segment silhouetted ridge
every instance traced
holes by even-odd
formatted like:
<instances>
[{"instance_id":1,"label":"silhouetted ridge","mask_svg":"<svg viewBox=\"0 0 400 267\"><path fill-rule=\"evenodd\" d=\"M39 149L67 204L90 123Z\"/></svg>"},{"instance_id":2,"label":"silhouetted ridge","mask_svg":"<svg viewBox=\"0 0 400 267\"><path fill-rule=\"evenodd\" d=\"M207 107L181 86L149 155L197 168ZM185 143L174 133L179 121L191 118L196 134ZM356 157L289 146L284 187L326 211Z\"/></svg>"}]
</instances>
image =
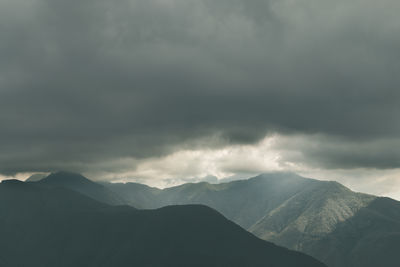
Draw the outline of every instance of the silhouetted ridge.
<instances>
[{"instance_id":1,"label":"silhouetted ridge","mask_svg":"<svg viewBox=\"0 0 400 267\"><path fill-rule=\"evenodd\" d=\"M196 205L184 206L172 206L154 210L137 210L127 206L112 206L103 204L83 195L62 187L53 187L38 183L27 183L20 186L9 186L0 183L0 263L5 263L7 267L25 266L40 267L45 266L60 267L75 266L79 267L116 266L121 267L130 266L264 266L297 267L320 267L325 266L307 255L285 249L257 238L209 207Z\"/></svg>"},{"instance_id":2,"label":"silhouetted ridge","mask_svg":"<svg viewBox=\"0 0 400 267\"><path fill-rule=\"evenodd\" d=\"M339 183L331 181L321 181L305 178L291 173L269 173L245 180L241 180L221 184L193 183L162 189L151 188L141 185L131 184L126 186L119 184L104 184L109 188L126 199L127 203L143 208L155 208L168 205L181 204L202 204L214 208L225 216L261 238L282 246L309 254L323 261L330 266L337 267L349 266L354 267L374 267L379 261L385 262L386 266L396 266L400 260L400 253L390 253L391 249L390 245L397 244L392 240L397 240L400 235L400 218L395 214L400 214L400 206L396 201L392 202L373 196L354 192ZM377 254L372 246L379 242L383 248ZM365 261L370 255L374 255L374 260ZM366 227L369 222L374 222L371 227ZM363 237L368 237L372 243Z\"/></svg>"},{"instance_id":3,"label":"silhouetted ridge","mask_svg":"<svg viewBox=\"0 0 400 267\"><path fill-rule=\"evenodd\" d=\"M331 181L321 181L305 178L291 173L269 173L248 179L219 184L211 184L206 182L185 184L165 189L159 189L136 183L118 184L102 183L101 185L114 195L120 198L122 202L143 209L153 209L171 205L199 204L209 206L257 236L263 239L285 247L303 252L313 256L332 267L375 267L378 262L384 262L386 267L397 267L400 258L400 254L392 250L400 241L400 204L393 200L354 192L339 183ZM69 188L92 197L96 199L87 188L83 185ZM100 191L97 199L102 200L107 193ZM379 243L380 248L374 246Z\"/></svg>"}]
</instances>

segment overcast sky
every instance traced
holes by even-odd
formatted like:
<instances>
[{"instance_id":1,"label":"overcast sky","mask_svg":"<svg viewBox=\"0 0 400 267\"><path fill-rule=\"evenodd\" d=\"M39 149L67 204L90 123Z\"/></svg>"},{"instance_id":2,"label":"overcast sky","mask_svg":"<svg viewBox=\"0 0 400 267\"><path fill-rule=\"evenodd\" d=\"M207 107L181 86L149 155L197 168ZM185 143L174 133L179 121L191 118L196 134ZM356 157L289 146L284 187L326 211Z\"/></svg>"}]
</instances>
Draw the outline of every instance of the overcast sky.
<instances>
[{"instance_id":1,"label":"overcast sky","mask_svg":"<svg viewBox=\"0 0 400 267\"><path fill-rule=\"evenodd\" d=\"M31 173L64 170L82 172L95 179L134 180L160 186L193 180L246 176L269 171L291 171L317 178L338 180L356 190L400 198L400 21L398 0L173 0L0 0L0 177L25 176Z\"/></svg>"}]
</instances>

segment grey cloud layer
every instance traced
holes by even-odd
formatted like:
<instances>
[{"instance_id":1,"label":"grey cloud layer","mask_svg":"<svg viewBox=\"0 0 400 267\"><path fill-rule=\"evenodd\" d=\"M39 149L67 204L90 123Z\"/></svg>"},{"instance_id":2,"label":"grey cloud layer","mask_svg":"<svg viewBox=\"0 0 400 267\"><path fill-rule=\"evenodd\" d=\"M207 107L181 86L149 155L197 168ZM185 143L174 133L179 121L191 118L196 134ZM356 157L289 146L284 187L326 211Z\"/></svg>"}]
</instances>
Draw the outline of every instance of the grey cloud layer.
<instances>
[{"instance_id":1,"label":"grey cloud layer","mask_svg":"<svg viewBox=\"0 0 400 267\"><path fill-rule=\"evenodd\" d=\"M26 171L49 171L60 168L83 171L100 162L117 158L157 156L180 148L198 144L212 147L235 143L254 143L269 133L294 134L320 134L327 137L326 142L333 146L337 137L348 139L361 154L351 161L353 153L339 147L337 153L322 148L317 157L309 156L313 163L340 167L350 161L356 166L381 167L381 163L363 158L364 142L399 144L400 78L397 73L400 68L400 20L396 11L400 8L399 1L382 0L378 2L370 0L332 1L303 0L299 1L193 0L160 0L156 1L126 0L111 1L99 0L2 0L0 6L0 173ZM394 157L386 167L399 167L398 155L390 152L390 145L375 146L373 151L384 158ZM304 154L316 154L303 145Z\"/></svg>"},{"instance_id":2,"label":"grey cloud layer","mask_svg":"<svg viewBox=\"0 0 400 267\"><path fill-rule=\"evenodd\" d=\"M286 137L279 139L272 148L278 150L282 158L281 164L292 163L304 164L311 167L329 169L349 169L365 167L372 167L376 169L395 169L400 167L400 139L350 140L340 137L332 137L321 135L313 135L309 136L299 135L294 137Z\"/></svg>"}]
</instances>

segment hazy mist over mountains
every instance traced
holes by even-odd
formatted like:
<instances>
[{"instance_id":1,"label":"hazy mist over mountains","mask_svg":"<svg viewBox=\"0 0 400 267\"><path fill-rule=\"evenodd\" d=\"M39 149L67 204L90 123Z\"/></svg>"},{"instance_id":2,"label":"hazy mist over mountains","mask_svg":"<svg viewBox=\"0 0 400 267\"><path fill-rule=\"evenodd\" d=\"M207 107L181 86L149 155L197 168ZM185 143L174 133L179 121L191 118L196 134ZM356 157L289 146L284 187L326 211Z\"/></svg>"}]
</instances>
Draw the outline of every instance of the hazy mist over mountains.
<instances>
[{"instance_id":1,"label":"hazy mist over mountains","mask_svg":"<svg viewBox=\"0 0 400 267\"><path fill-rule=\"evenodd\" d=\"M117 266L260 266L399 267L400 243L400 91L400 0L122 0L0 0L0 267Z\"/></svg>"}]
</instances>

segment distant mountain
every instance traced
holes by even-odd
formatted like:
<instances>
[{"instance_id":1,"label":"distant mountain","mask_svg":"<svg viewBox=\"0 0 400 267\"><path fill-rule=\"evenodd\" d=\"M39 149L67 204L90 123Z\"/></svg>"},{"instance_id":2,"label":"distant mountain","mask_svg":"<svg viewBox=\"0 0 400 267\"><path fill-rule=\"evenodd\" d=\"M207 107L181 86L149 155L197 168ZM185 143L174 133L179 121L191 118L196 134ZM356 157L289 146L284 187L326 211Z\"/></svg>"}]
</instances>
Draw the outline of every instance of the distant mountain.
<instances>
[{"instance_id":1,"label":"distant mountain","mask_svg":"<svg viewBox=\"0 0 400 267\"><path fill-rule=\"evenodd\" d=\"M347 220L339 223L333 231L316 242L308 246L307 250L313 253L309 254L318 255L320 259L330 264L329 266L342 266L346 267L359 266L376 266L395 267L399 266L400 258L399 252L400 242L400 202L387 198L376 198L367 206L360 209L351 217Z\"/></svg>"},{"instance_id":2,"label":"distant mountain","mask_svg":"<svg viewBox=\"0 0 400 267\"><path fill-rule=\"evenodd\" d=\"M32 175L25 180L27 182L36 182L41 180L46 177L48 176L45 174L34 174Z\"/></svg>"},{"instance_id":3,"label":"distant mountain","mask_svg":"<svg viewBox=\"0 0 400 267\"><path fill-rule=\"evenodd\" d=\"M1 182L0 187L0 266L45 266L59 267L68 266L156 266L282 266L315 267L324 265L306 255L279 247L255 237L210 208L198 205L180 206L172 206L155 210L139 210L126 206L110 206L61 186L51 186L41 183L26 183L13 180Z\"/></svg>"},{"instance_id":4,"label":"distant mountain","mask_svg":"<svg viewBox=\"0 0 400 267\"><path fill-rule=\"evenodd\" d=\"M400 202L354 192L336 182L321 181L310 179L287 173L278 174L264 174L251 179L221 184L198 183L194 184L187 184L162 190L134 183L106 185L109 189L122 196L129 204L142 208L154 208L177 204L204 204L217 210L230 219L261 238L289 248L301 251L313 256L332 267L353 266L351 267L399 266L400 254L395 251L400 245Z\"/></svg>"},{"instance_id":5,"label":"distant mountain","mask_svg":"<svg viewBox=\"0 0 400 267\"><path fill-rule=\"evenodd\" d=\"M159 208L165 206L162 202L157 196L162 190L145 185L136 183L125 183L127 184L119 183L100 183L107 188L115 194L122 198L127 205L130 205L140 209L152 209Z\"/></svg>"},{"instance_id":6,"label":"distant mountain","mask_svg":"<svg viewBox=\"0 0 400 267\"><path fill-rule=\"evenodd\" d=\"M68 172L62 171L60 172L53 173L37 182L38 184L50 186L55 187L62 187L70 189L78 192L104 203L114 205L118 205L125 204L125 201L117 194L107 188L103 185L94 182L79 174Z\"/></svg>"},{"instance_id":7,"label":"distant mountain","mask_svg":"<svg viewBox=\"0 0 400 267\"><path fill-rule=\"evenodd\" d=\"M117 184L105 183L100 184L108 191L101 191L96 199L102 200L106 203L113 203L105 200L104 193L111 194L121 202L142 209L153 209L171 205L196 204L206 205L215 209L228 218L262 239L273 242L279 245L306 253L324 262L329 266L334 267L350 266L359 267L373 267L380 263L384 263L388 267L397 267L400 260L400 254L392 247L398 247L400 243L399 237L400 233L400 203L396 201L360 193L356 193L336 182L319 181L305 178L289 173L277 173L273 174L265 174L249 179L220 184L198 183L191 183L169 188L163 190L136 183ZM80 190L78 185L75 190L88 195L85 190ZM379 247L374 246L379 243Z\"/></svg>"}]
</instances>

